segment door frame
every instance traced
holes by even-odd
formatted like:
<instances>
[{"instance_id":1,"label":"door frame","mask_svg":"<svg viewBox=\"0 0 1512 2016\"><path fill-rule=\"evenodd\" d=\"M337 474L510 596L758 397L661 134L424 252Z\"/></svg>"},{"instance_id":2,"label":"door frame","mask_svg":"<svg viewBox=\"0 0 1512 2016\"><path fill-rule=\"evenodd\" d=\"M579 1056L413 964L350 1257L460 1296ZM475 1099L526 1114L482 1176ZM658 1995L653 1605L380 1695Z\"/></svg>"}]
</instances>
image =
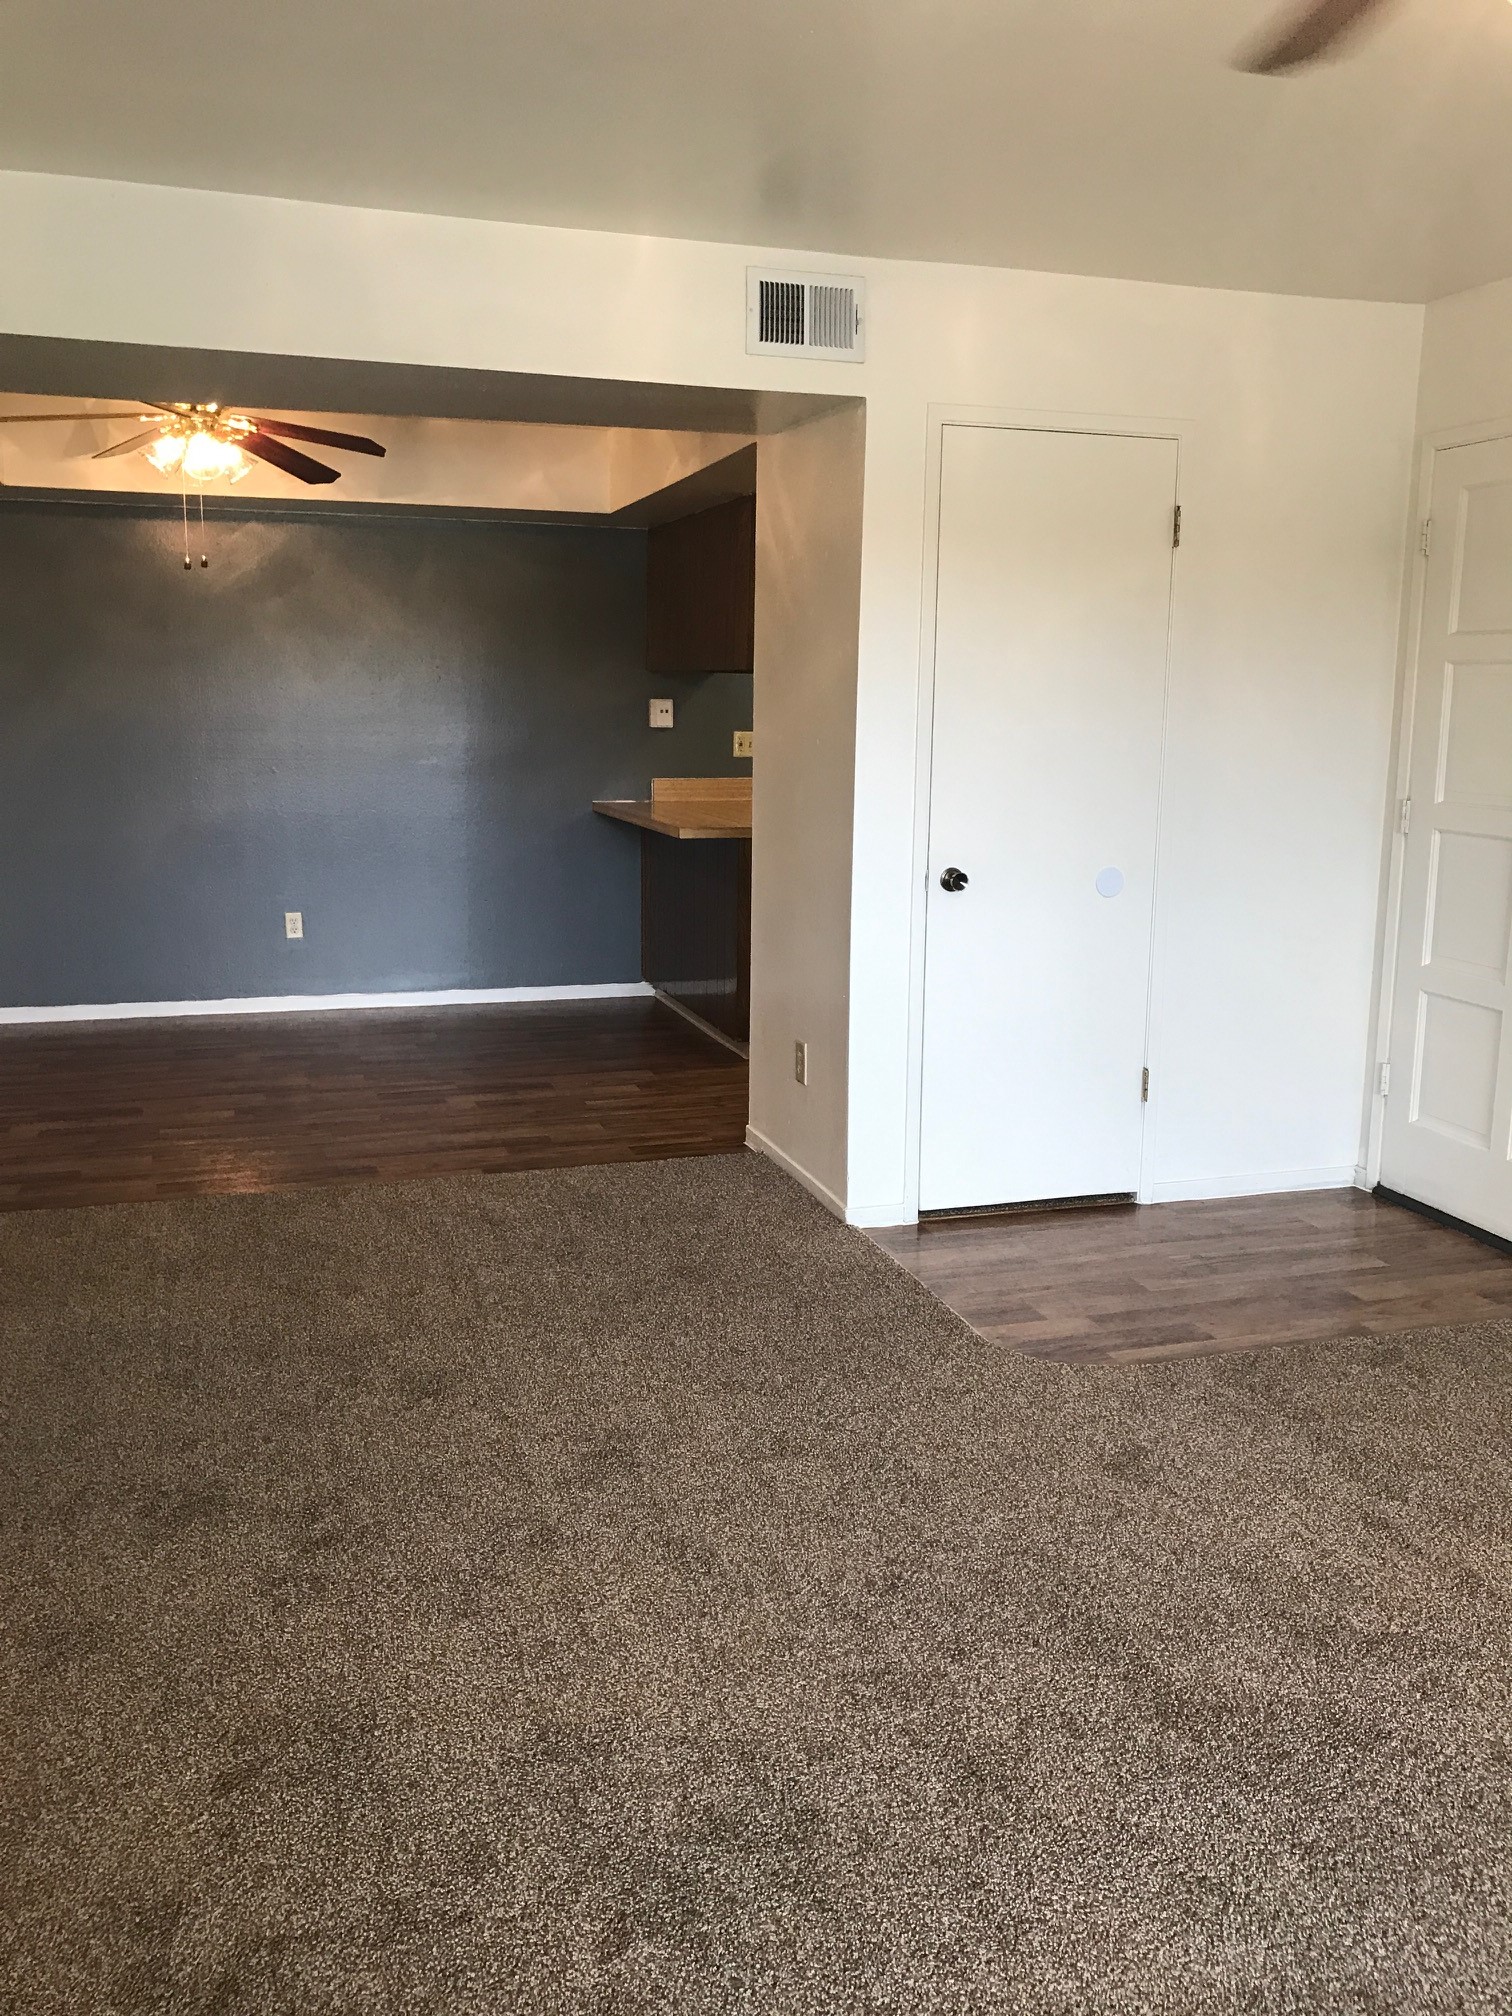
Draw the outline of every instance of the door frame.
<instances>
[{"instance_id":1,"label":"door frame","mask_svg":"<svg viewBox=\"0 0 1512 2016\"><path fill-rule=\"evenodd\" d=\"M945 428L958 425L1023 432L1088 434L1173 441L1177 450L1176 504L1182 503L1185 461L1197 430L1191 420L1162 416L932 404L926 414L926 486L915 747L915 798L912 836L904 1215L907 1223L918 1221L923 1123L923 1069L929 842L932 792L940 522ZM1162 708L1160 781L1158 789L1150 971L1146 1005L1145 1051L1151 1074L1151 1094L1143 1115L1138 1200L1151 1202L1160 1085L1158 1008L1165 970L1165 918L1161 898L1164 807L1169 757L1170 693L1178 652L1180 547L1173 550Z\"/></svg>"},{"instance_id":2,"label":"door frame","mask_svg":"<svg viewBox=\"0 0 1512 2016\"><path fill-rule=\"evenodd\" d=\"M1384 810L1381 891L1370 1050L1364 1098L1362 1158L1357 1177L1361 1187L1373 1190L1381 1180L1386 1096L1381 1089L1381 1072L1390 1055L1401 931L1406 840L1400 825L1400 806L1410 794L1411 761L1416 730L1422 628L1428 559L1422 550L1421 529L1429 517L1438 456L1441 452L1512 438L1512 415L1425 433L1415 443L1406 543L1409 564L1404 572L1399 623L1400 642L1390 770L1391 790Z\"/></svg>"}]
</instances>

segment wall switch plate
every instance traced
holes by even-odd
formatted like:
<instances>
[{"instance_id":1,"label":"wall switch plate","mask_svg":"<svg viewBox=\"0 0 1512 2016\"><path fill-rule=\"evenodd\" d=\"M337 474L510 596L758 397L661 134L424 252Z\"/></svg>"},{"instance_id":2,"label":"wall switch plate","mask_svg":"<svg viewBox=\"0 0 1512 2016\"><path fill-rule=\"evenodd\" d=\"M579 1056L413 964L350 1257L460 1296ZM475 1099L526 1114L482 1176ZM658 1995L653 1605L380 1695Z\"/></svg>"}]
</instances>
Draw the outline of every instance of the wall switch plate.
<instances>
[{"instance_id":1,"label":"wall switch plate","mask_svg":"<svg viewBox=\"0 0 1512 2016\"><path fill-rule=\"evenodd\" d=\"M733 731L733 756L739 759L753 759L754 731Z\"/></svg>"},{"instance_id":2,"label":"wall switch plate","mask_svg":"<svg viewBox=\"0 0 1512 2016\"><path fill-rule=\"evenodd\" d=\"M794 1047L794 1074L796 1082L803 1087L808 1085L808 1047L806 1042L797 1041Z\"/></svg>"},{"instance_id":3,"label":"wall switch plate","mask_svg":"<svg viewBox=\"0 0 1512 2016\"><path fill-rule=\"evenodd\" d=\"M674 725L674 701L670 698L652 698L649 703L649 726L654 729L671 729Z\"/></svg>"},{"instance_id":4,"label":"wall switch plate","mask_svg":"<svg viewBox=\"0 0 1512 2016\"><path fill-rule=\"evenodd\" d=\"M302 940L304 932L302 911L293 910L284 912L284 925L286 940Z\"/></svg>"}]
</instances>

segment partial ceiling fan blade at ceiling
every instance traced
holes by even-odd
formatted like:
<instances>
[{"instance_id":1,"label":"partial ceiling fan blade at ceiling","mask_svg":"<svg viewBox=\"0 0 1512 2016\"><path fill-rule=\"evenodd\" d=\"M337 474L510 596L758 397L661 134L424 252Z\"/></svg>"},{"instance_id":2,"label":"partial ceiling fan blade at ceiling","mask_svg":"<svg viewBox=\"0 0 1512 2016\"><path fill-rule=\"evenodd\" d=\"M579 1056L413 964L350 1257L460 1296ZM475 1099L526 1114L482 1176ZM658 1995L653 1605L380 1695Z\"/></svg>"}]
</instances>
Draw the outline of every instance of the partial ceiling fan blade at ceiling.
<instances>
[{"instance_id":1,"label":"partial ceiling fan blade at ceiling","mask_svg":"<svg viewBox=\"0 0 1512 2016\"><path fill-rule=\"evenodd\" d=\"M145 444L160 438L167 422L152 426L94 454L90 459L108 459L124 455L140 448Z\"/></svg>"},{"instance_id":2,"label":"partial ceiling fan blade at ceiling","mask_svg":"<svg viewBox=\"0 0 1512 2016\"><path fill-rule=\"evenodd\" d=\"M236 444L246 453L268 463L309 484L327 484L339 480L339 472L299 452L259 430L251 435L237 437Z\"/></svg>"},{"instance_id":3,"label":"partial ceiling fan blade at ceiling","mask_svg":"<svg viewBox=\"0 0 1512 2016\"><path fill-rule=\"evenodd\" d=\"M139 421L145 417L139 406L114 413L88 412L74 412L35 414L0 415L0 425L50 422L88 421L107 422L130 419Z\"/></svg>"},{"instance_id":4,"label":"partial ceiling fan blade at ceiling","mask_svg":"<svg viewBox=\"0 0 1512 2016\"><path fill-rule=\"evenodd\" d=\"M311 427L254 415L247 415L263 433L380 457L386 456L386 447L369 437Z\"/></svg>"},{"instance_id":5,"label":"partial ceiling fan blade at ceiling","mask_svg":"<svg viewBox=\"0 0 1512 2016\"><path fill-rule=\"evenodd\" d=\"M1388 4L1390 0L1315 0L1278 35L1273 35L1240 59L1236 67L1255 75L1281 74L1316 59L1371 14Z\"/></svg>"}]
</instances>

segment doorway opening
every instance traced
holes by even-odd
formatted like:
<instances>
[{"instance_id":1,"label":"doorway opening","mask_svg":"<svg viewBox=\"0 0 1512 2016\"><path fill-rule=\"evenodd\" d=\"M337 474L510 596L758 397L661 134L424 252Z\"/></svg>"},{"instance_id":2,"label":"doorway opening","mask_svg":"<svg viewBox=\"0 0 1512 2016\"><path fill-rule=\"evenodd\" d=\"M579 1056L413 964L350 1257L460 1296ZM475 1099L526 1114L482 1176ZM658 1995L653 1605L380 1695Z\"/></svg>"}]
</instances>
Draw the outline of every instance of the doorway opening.
<instances>
[{"instance_id":1,"label":"doorway opening","mask_svg":"<svg viewBox=\"0 0 1512 2016\"><path fill-rule=\"evenodd\" d=\"M6 913L0 936L0 1207L739 1151L753 1119L748 1054L781 916L762 921L757 638L778 565L772 538L802 539L801 512L772 534L758 524L764 447L857 402L683 387L4 338L0 348L0 509L6 516L7 604L26 641L7 673ZM208 403L265 420L269 438L340 465L339 481L307 485L280 460L205 486L202 503L140 450L152 413ZM786 645L803 610L783 606L767 626ZM383 456L324 447L312 435L381 445ZM719 831L686 816L713 803ZM780 834L766 890L782 883ZM782 733L771 757L781 798Z\"/></svg>"}]
</instances>

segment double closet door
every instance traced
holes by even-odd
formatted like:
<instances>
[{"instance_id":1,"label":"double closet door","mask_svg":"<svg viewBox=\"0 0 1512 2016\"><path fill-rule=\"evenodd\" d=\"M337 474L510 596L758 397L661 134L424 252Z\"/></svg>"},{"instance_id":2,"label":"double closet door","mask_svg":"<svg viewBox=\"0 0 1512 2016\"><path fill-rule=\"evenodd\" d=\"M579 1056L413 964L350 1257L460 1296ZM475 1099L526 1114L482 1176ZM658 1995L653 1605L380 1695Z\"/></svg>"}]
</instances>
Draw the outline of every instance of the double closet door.
<instances>
[{"instance_id":1,"label":"double closet door","mask_svg":"<svg viewBox=\"0 0 1512 2016\"><path fill-rule=\"evenodd\" d=\"M1137 1191L1141 1162L1158 820L1177 489L1177 443L1171 438L949 424L942 453L925 973L920 1208L956 1209Z\"/></svg>"}]
</instances>

